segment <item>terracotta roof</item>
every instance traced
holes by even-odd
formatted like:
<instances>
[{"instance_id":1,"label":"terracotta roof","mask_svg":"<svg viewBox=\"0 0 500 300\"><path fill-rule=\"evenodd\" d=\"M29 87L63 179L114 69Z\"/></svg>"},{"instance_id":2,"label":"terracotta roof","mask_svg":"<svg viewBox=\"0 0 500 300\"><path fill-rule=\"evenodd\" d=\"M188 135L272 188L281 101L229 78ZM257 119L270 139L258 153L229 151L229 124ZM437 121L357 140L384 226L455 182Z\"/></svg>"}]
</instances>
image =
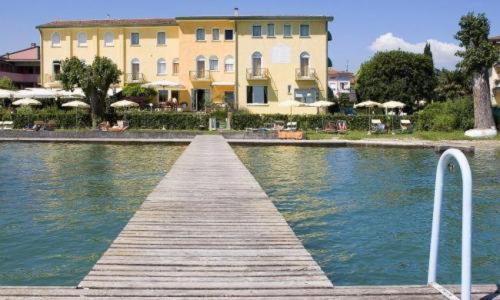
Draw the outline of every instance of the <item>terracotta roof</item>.
<instances>
[{"instance_id":1,"label":"terracotta roof","mask_svg":"<svg viewBox=\"0 0 500 300\"><path fill-rule=\"evenodd\" d=\"M190 16L176 17L176 20L182 21L197 20L318 20L333 21L333 17L324 15L271 15L267 16L263 15L260 16L256 15L242 15L240 16Z\"/></svg>"},{"instance_id":2,"label":"terracotta roof","mask_svg":"<svg viewBox=\"0 0 500 300\"><path fill-rule=\"evenodd\" d=\"M489 37L489 40L495 42L500 42L500 35L495 36Z\"/></svg>"},{"instance_id":3,"label":"terracotta roof","mask_svg":"<svg viewBox=\"0 0 500 300\"><path fill-rule=\"evenodd\" d=\"M337 71L336 69L332 68L328 68L328 77L334 77L341 76L354 77L354 74L352 72L344 71Z\"/></svg>"},{"instance_id":4,"label":"terracotta roof","mask_svg":"<svg viewBox=\"0 0 500 300\"><path fill-rule=\"evenodd\" d=\"M124 26L128 27L151 26L160 26L177 25L175 19L171 18L153 18L149 19L116 19L94 20L63 20L55 21L44 24L37 26L37 28L50 28L73 27L120 27Z\"/></svg>"}]
</instances>

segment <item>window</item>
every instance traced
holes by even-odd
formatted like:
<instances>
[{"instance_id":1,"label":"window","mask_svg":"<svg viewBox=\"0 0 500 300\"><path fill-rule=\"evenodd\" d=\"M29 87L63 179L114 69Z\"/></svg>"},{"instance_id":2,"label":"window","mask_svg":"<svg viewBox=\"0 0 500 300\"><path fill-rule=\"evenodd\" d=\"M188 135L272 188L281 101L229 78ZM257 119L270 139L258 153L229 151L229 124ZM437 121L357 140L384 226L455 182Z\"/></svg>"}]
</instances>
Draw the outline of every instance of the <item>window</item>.
<instances>
[{"instance_id":1,"label":"window","mask_svg":"<svg viewBox=\"0 0 500 300\"><path fill-rule=\"evenodd\" d=\"M159 102L166 102L168 99L168 90L159 90L158 92L159 98Z\"/></svg>"},{"instance_id":2,"label":"window","mask_svg":"<svg viewBox=\"0 0 500 300\"><path fill-rule=\"evenodd\" d=\"M61 62L57 60L52 62L54 63L52 64L53 68L52 72L55 77L61 73Z\"/></svg>"},{"instance_id":3,"label":"window","mask_svg":"<svg viewBox=\"0 0 500 300\"><path fill-rule=\"evenodd\" d=\"M131 45L139 45L140 39L139 33L134 32L136 33L131 33Z\"/></svg>"},{"instance_id":4,"label":"window","mask_svg":"<svg viewBox=\"0 0 500 300\"><path fill-rule=\"evenodd\" d=\"M292 26L289 24L285 24L283 29L283 33L284 37L291 37L292 35Z\"/></svg>"},{"instance_id":5,"label":"window","mask_svg":"<svg viewBox=\"0 0 500 300\"><path fill-rule=\"evenodd\" d=\"M234 103L235 97L234 91L225 91L224 94L224 103L226 103L230 108L234 109L235 107Z\"/></svg>"},{"instance_id":6,"label":"window","mask_svg":"<svg viewBox=\"0 0 500 300\"><path fill-rule=\"evenodd\" d=\"M110 47L114 46L114 34L111 32L106 32L104 36L104 46L106 47Z\"/></svg>"},{"instance_id":7,"label":"window","mask_svg":"<svg viewBox=\"0 0 500 300\"><path fill-rule=\"evenodd\" d=\"M87 45L87 34L83 32L81 32L77 34L78 47L86 47Z\"/></svg>"},{"instance_id":8,"label":"window","mask_svg":"<svg viewBox=\"0 0 500 300\"><path fill-rule=\"evenodd\" d=\"M52 34L52 39L51 37L52 43L52 47L58 47L60 46L61 38L59 33L57 32L56 32Z\"/></svg>"},{"instance_id":9,"label":"window","mask_svg":"<svg viewBox=\"0 0 500 300\"><path fill-rule=\"evenodd\" d=\"M234 37L233 38L234 32L232 29L226 29L224 33L225 40L228 41L232 41Z\"/></svg>"},{"instance_id":10,"label":"window","mask_svg":"<svg viewBox=\"0 0 500 300\"><path fill-rule=\"evenodd\" d=\"M158 32L157 35L157 45L165 45L166 43L166 33L164 32Z\"/></svg>"},{"instance_id":11,"label":"window","mask_svg":"<svg viewBox=\"0 0 500 300\"><path fill-rule=\"evenodd\" d=\"M133 58L131 62L131 66L132 74L131 72L132 81L135 81L140 79L140 63L138 59L137 58Z\"/></svg>"},{"instance_id":12,"label":"window","mask_svg":"<svg viewBox=\"0 0 500 300\"><path fill-rule=\"evenodd\" d=\"M252 104L266 104L268 103L267 92L267 86L247 86L247 103Z\"/></svg>"},{"instance_id":13,"label":"window","mask_svg":"<svg viewBox=\"0 0 500 300\"><path fill-rule=\"evenodd\" d=\"M212 31L212 40L215 41L219 41L220 39L220 32L219 28L213 28Z\"/></svg>"},{"instance_id":14,"label":"window","mask_svg":"<svg viewBox=\"0 0 500 300\"><path fill-rule=\"evenodd\" d=\"M203 28L199 28L197 29L196 30L196 40L199 41L205 41L205 29Z\"/></svg>"},{"instance_id":15,"label":"window","mask_svg":"<svg viewBox=\"0 0 500 300\"><path fill-rule=\"evenodd\" d=\"M300 76L305 77L310 76L309 63L310 57L309 53L305 52L302 52L300 55Z\"/></svg>"},{"instance_id":16,"label":"window","mask_svg":"<svg viewBox=\"0 0 500 300\"><path fill-rule=\"evenodd\" d=\"M301 24L300 27L300 37L309 37L310 34L309 29L310 31L309 26L308 24Z\"/></svg>"},{"instance_id":17,"label":"window","mask_svg":"<svg viewBox=\"0 0 500 300\"><path fill-rule=\"evenodd\" d=\"M275 25L273 24L268 24L267 27L267 36L270 37L275 37Z\"/></svg>"},{"instance_id":18,"label":"window","mask_svg":"<svg viewBox=\"0 0 500 300\"><path fill-rule=\"evenodd\" d=\"M209 60L209 67L210 71L218 71L218 57L215 56L211 56Z\"/></svg>"},{"instance_id":19,"label":"window","mask_svg":"<svg viewBox=\"0 0 500 300\"><path fill-rule=\"evenodd\" d=\"M263 75L262 68L262 54L259 52L254 52L252 55L252 75L258 77Z\"/></svg>"},{"instance_id":20,"label":"window","mask_svg":"<svg viewBox=\"0 0 500 300\"><path fill-rule=\"evenodd\" d=\"M177 75L179 72L179 60L180 59L176 58L173 60L172 67L172 73L173 75Z\"/></svg>"},{"instance_id":21,"label":"window","mask_svg":"<svg viewBox=\"0 0 500 300\"><path fill-rule=\"evenodd\" d=\"M227 72L234 72L234 58L232 56L228 56L225 58L224 67L224 71Z\"/></svg>"},{"instance_id":22,"label":"window","mask_svg":"<svg viewBox=\"0 0 500 300\"><path fill-rule=\"evenodd\" d=\"M160 75L165 75L166 73L166 60L162 58L160 58L157 62L157 74Z\"/></svg>"},{"instance_id":23,"label":"window","mask_svg":"<svg viewBox=\"0 0 500 300\"><path fill-rule=\"evenodd\" d=\"M295 100L300 101L306 103L312 103L318 100L319 100L319 93L317 88L311 88L307 89L295 89L295 94L294 96Z\"/></svg>"},{"instance_id":24,"label":"window","mask_svg":"<svg viewBox=\"0 0 500 300\"><path fill-rule=\"evenodd\" d=\"M253 25L252 28L252 37L261 37L262 32L261 25Z\"/></svg>"}]
</instances>

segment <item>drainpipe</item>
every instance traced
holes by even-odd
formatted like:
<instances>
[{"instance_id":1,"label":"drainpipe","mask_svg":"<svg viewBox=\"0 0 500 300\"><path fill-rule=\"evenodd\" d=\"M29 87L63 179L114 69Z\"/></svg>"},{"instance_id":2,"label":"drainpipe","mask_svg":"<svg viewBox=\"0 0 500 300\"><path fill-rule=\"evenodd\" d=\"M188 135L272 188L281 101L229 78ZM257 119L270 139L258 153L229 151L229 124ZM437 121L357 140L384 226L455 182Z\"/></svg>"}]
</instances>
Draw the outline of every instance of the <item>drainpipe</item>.
<instances>
[{"instance_id":1,"label":"drainpipe","mask_svg":"<svg viewBox=\"0 0 500 300\"><path fill-rule=\"evenodd\" d=\"M38 28L40 34L40 38L39 45L40 45L39 50L39 54L40 68L39 66L40 73L39 82L42 87L44 84L44 78L43 59L43 38L41 28Z\"/></svg>"},{"instance_id":2,"label":"drainpipe","mask_svg":"<svg viewBox=\"0 0 500 300\"><path fill-rule=\"evenodd\" d=\"M239 110L239 75L238 77L239 70L238 49L238 28L237 24L238 24L237 20L235 18L234 27L235 48L235 110Z\"/></svg>"}]
</instances>

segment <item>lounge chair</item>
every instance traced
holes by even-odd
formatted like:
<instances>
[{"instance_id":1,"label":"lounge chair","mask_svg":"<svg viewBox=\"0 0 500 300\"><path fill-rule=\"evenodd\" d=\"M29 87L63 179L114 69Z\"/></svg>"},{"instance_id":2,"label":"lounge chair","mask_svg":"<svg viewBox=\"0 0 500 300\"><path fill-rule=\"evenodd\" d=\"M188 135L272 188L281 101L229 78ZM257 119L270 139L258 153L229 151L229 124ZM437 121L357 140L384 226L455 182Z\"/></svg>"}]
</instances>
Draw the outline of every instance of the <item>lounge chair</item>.
<instances>
[{"instance_id":1,"label":"lounge chair","mask_svg":"<svg viewBox=\"0 0 500 300\"><path fill-rule=\"evenodd\" d=\"M338 120L337 123L336 129L338 134L343 134L348 132L347 122L344 120Z\"/></svg>"},{"instance_id":2,"label":"lounge chair","mask_svg":"<svg viewBox=\"0 0 500 300\"><path fill-rule=\"evenodd\" d=\"M412 133L413 131L413 126L410 120L406 119L401 119L400 121L401 133Z\"/></svg>"},{"instance_id":3,"label":"lounge chair","mask_svg":"<svg viewBox=\"0 0 500 300\"><path fill-rule=\"evenodd\" d=\"M283 130L285 127L285 122L283 121L274 121L273 126L273 130L278 131Z\"/></svg>"},{"instance_id":4,"label":"lounge chair","mask_svg":"<svg viewBox=\"0 0 500 300\"><path fill-rule=\"evenodd\" d=\"M110 128L108 128L108 131L113 132L122 132L128 129L129 125L127 121L120 120L116 122L118 124Z\"/></svg>"},{"instance_id":5,"label":"lounge chair","mask_svg":"<svg viewBox=\"0 0 500 300\"><path fill-rule=\"evenodd\" d=\"M97 130L102 131L108 131L111 127L109 122L107 121L103 122L102 122L97 126Z\"/></svg>"},{"instance_id":6,"label":"lounge chair","mask_svg":"<svg viewBox=\"0 0 500 300\"><path fill-rule=\"evenodd\" d=\"M286 125L285 129L283 130L288 131L297 131L298 127L298 126L297 122L288 122Z\"/></svg>"},{"instance_id":7,"label":"lounge chair","mask_svg":"<svg viewBox=\"0 0 500 300\"><path fill-rule=\"evenodd\" d=\"M0 129L3 130L12 130L13 128L13 121L0 121Z\"/></svg>"},{"instance_id":8,"label":"lounge chair","mask_svg":"<svg viewBox=\"0 0 500 300\"><path fill-rule=\"evenodd\" d=\"M371 121L371 125L370 132L373 133L382 133L386 132L387 128L386 128L385 124L382 123L380 119L372 119Z\"/></svg>"},{"instance_id":9,"label":"lounge chair","mask_svg":"<svg viewBox=\"0 0 500 300\"><path fill-rule=\"evenodd\" d=\"M337 131L337 127L335 123L333 122L327 122L322 131L322 132L327 133L336 133Z\"/></svg>"}]
</instances>

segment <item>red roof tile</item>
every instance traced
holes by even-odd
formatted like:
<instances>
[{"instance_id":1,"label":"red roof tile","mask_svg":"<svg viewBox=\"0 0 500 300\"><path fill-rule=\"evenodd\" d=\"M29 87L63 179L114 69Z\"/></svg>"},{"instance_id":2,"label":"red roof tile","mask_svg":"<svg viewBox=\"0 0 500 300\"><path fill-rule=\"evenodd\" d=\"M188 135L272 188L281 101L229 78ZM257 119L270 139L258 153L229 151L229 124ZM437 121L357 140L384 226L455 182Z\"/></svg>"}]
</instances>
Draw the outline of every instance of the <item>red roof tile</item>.
<instances>
[{"instance_id":1,"label":"red roof tile","mask_svg":"<svg viewBox=\"0 0 500 300\"><path fill-rule=\"evenodd\" d=\"M176 25L175 19L171 18L153 18L149 19L116 19L94 20L63 20L55 21L44 24L37 26L37 28L50 28L73 27L117 27L128 26L132 27L143 26L161 26Z\"/></svg>"}]
</instances>

